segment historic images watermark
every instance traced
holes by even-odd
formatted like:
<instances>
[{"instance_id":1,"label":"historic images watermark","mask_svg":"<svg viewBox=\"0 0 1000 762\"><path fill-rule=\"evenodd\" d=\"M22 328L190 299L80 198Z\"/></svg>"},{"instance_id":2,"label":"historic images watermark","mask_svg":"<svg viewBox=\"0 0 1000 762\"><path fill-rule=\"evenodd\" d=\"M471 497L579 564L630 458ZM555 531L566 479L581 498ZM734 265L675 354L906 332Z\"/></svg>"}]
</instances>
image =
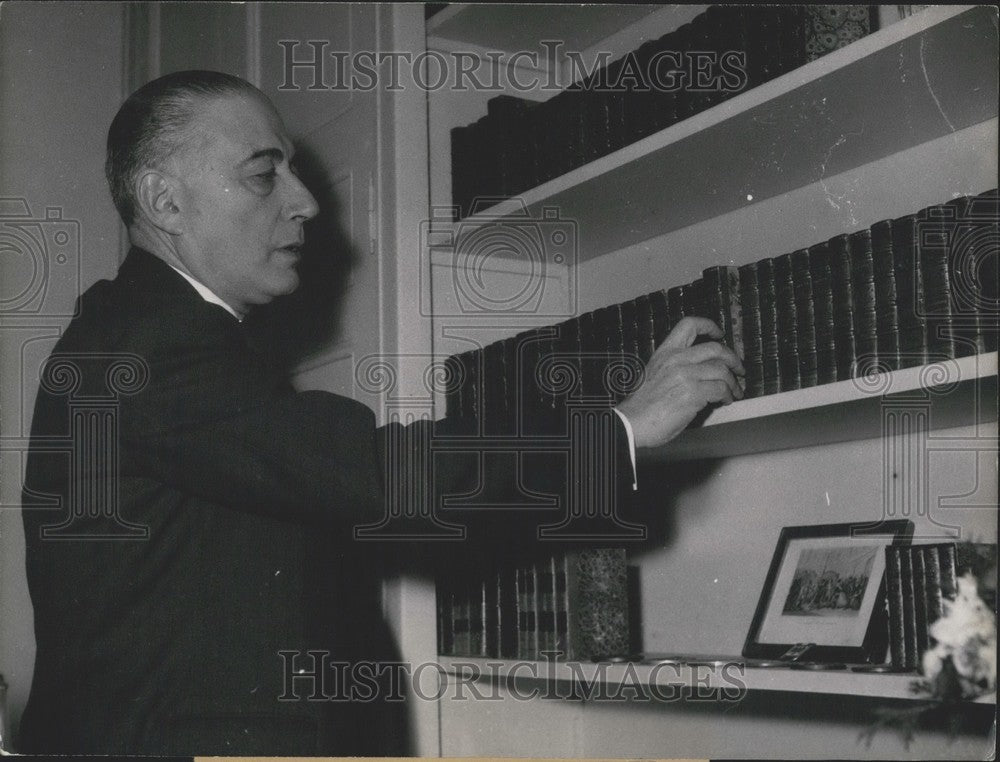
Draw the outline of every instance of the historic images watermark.
<instances>
[{"instance_id":1,"label":"historic images watermark","mask_svg":"<svg viewBox=\"0 0 1000 762\"><path fill-rule=\"evenodd\" d=\"M542 651L542 661L451 659L446 665L431 661L422 663L337 660L326 650L282 650L278 652L282 674L282 691L278 701L346 702L405 701L410 697L423 701L528 701L539 698L556 698L603 702L645 702L652 703L740 701L747 695L746 665L740 662L682 665L671 661L651 664L565 661L561 651Z\"/></svg>"},{"instance_id":2,"label":"historic images watermark","mask_svg":"<svg viewBox=\"0 0 1000 762\"><path fill-rule=\"evenodd\" d=\"M661 50L645 59L633 50L616 59L610 51L599 51L586 58L581 51L564 51L565 42L558 40L541 40L539 50L504 51L494 50L472 51L353 51L330 50L330 40L278 40L283 52L281 91L342 91L403 90L409 82L426 91L450 90L459 91L556 93L579 81L586 89L614 92L678 92L741 92L748 84L746 51L687 51ZM547 61L566 61L566 66L547 66Z\"/></svg>"}]
</instances>

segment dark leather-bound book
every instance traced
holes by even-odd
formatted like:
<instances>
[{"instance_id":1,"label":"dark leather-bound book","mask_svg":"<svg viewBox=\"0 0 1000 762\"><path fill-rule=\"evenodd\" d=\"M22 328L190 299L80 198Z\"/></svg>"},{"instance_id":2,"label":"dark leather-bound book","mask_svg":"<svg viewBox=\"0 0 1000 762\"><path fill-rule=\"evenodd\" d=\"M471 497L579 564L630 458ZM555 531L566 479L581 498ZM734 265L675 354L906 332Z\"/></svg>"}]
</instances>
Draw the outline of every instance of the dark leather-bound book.
<instances>
[{"instance_id":1,"label":"dark leather-bound book","mask_svg":"<svg viewBox=\"0 0 1000 762\"><path fill-rule=\"evenodd\" d=\"M919 234L917 242L920 271L923 283L924 305L927 317L927 344L931 360L953 358L959 346L956 342L956 328L952 319L952 272L949 261L950 238L956 227L956 208L945 204L924 208L917 215Z\"/></svg>"},{"instance_id":2,"label":"dark leather-bound book","mask_svg":"<svg viewBox=\"0 0 1000 762\"><path fill-rule=\"evenodd\" d=\"M828 244L825 242L809 247L809 262L813 307L813 315L816 351L816 371L817 385L837 381L836 349L834 331L833 298L829 250Z\"/></svg>"},{"instance_id":3,"label":"dark leather-bound book","mask_svg":"<svg viewBox=\"0 0 1000 762\"><path fill-rule=\"evenodd\" d=\"M457 604L454 585L454 577L440 575L435 583L437 614L437 632L438 654L446 656L455 655L454 630Z\"/></svg>"},{"instance_id":4,"label":"dark leather-bound book","mask_svg":"<svg viewBox=\"0 0 1000 762\"><path fill-rule=\"evenodd\" d=\"M668 128L681 119L678 111L679 93L682 88L683 51L679 47L682 43L675 30L657 39L648 68L651 91L649 106L652 132L656 132Z\"/></svg>"},{"instance_id":5,"label":"dark leather-bound book","mask_svg":"<svg viewBox=\"0 0 1000 762\"><path fill-rule=\"evenodd\" d=\"M530 155L531 145L529 137L529 112L537 105L532 101L507 95L498 95L487 102L487 121L489 125L489 149L493 151L496 157L498 192L505 197L514 196L531 187L532 178L531 165L533 160Z\"/></svg>"},{"instance_id":6,"label":"dark leather-bound book","mask_svg":"<svg viewBox=\"0 0 1000 762\"><path fill-rule=\"evenodd\" d=\"M718 61L719 34L721 30L714 25L718 22L718 15L706 11L695 17L691 23L689 55L693 56L692 67L692 76L688 86L688 96L684 111L678 113L681 119L708 109L720 101L722 94L714 76L717 72L716 65L713 61Z\"/></svg>"},{"instance_id":7,"label":"dark leather-bound book","mask_svg":"<svg viewBox=\"0 0 1000 762\"><path fill-rule=\"evenodd\" d=\"M649 294L650 302L650 309L653 321L653 342L657 348L665 339L669 333L672 327L668 304L667 294L667 290L657 290Z\"/></svg>"},{"instance_id":8,"label":"dark leather-bound book","mask_svg":"<svg viewBox=\"0 0 1000 762\"><path fill-rule=\"evenodd\" d=\"M780 374L777 299L773 259L769 258L756 262L757 284L761 329L762 394L766 395L778 392L780 388Z\"/></svg>"},{"instance_id":9,"label":"dark leather-bound book","mask_svg":"<svg viewBox=\"0 0 1000 762\"><path fill-rule=\"evenodd\" d=\"M548 556L537 563L538 600L539 604L538 617L538 642L540 657L556 648L556 641L555 564L556 560L554 556Z\"/></svg>"},{"instance_id":10,"label":"dark leather-bound book","mask_svg":"<svg viewBox=\"0 0 1000 762\"><path fill-rule=\"evenodd\" d=\"M636 349L638 357L643 366L647 364L656 348L655 337L655 327L652 309L651 294L644 294L631 301L631 306L634 311L636 327Z\"/></svg>"},{"instance_id":11,"label":"dark leather-bound book","mask_svg":"<svg viewBox=\"0 0 1000 762\"><path fill-rule=\"evenodd\" d=\"M777 7L778 49L779 47L777 73L781 74L794 70L807 62L807 40L809 29L809 21L804 7L800 5L789 5Z\"/></svg>"},{"instance_id":12,"label":"dark leather-bound book","mask_svg":"<svg viewBox=\"0 0 1000 762\"><path fill-rule=\"evenodd\" d=\"M666 290L667 306L669 321L671 327L676 326L685 315L685 296L686 286L680 285L671 287Z\"/></svg>"},{"instance_id":13,"label":"dark leather-bound book","mask_svg":"<svg viewBox=\"0 0 1000 762\"><path fill-rule=\"evenodd\" d=\"M893 666L899 669L904 669L908 667L908 656L906 650L906 642L903 623L903 594L901 554L907 550L904 546L889 545L885 547L886 561L886 580L887 602L889 625L889 635L890 657Z\"/></svg>"},{"instance_id":14,"label":"dark leather-bound book","mask_svg":"<svg viewBox=\"0 0 1000 762\"><path fill-rule=\"evenodd\" d=\"M998 208L996 190L977 196L955 198L946 205L955 208L955 221L950 232L949 258L952 316L956 338L956 352L958 356L995 351L998 331L997 265L1000 236L998 229Z\"/></svg>"},{"instance_id":15,"label":"dark leather-bound book","mask_svg":"<svg viewBox=\"0 0 1000 762\"><path fill-rule=\"evenodd\" d=\"M760 303L757 280L757 263L750 263L739 268L739 279L742 326L743 362L746 373L745 378L745 398L752 398L762 395L763 374Z\"/></svg>"},{"instance_id":16,"label":"dark leather-bound book","mask_svg":"<svg viewBox=\"0 0 1000 762\"><path fill-rule=\"evenodd\" d=\"M779 375L779 391L793 390L801 388L800 366L798 348L798 338L797 317L792 276L791 255L785 254L774 258L774 279L777 314L777 332Z\"/></svg>"},{"instance_id":17,"label":"dark leather-bound book","mask_svg":"<svg viewBox=\"0 0 1000 762\"><path fill-rule=\"evenodd\" d=\"M797 349L799 364L800 387L805 388L818 384L818 365L814 299L810 260L810 251L806 249L798 249L790 255L792 272L793 295L796 315Z\"/></svg>"},{"instance_id":18,"label":"dark leather-bound book","mask_svg":"<svg viewBox=\"0 0 1000 762\"><path fill-rule=\"evenodd\" d=\"M512 566L501 565L496 573L498 596L499 642L499 657L509 659L519 658L519 625L520 603L518 594L516 569Z\"/></svg>"},{"instance_id":19,"label":"dark leather-bound book","mask_svg":"<svg viewBox=\"0 0 1000 762\"><path fill-rule=\"evenodd\" d=\"M917 625L915 603L916 588L913 574L912 557L909 547L905 547L900 555L900 563L903 598L902 605L903 623L903 631L905 643L905 660L904 667L908 669L916 669L919 665L919 654L916 637Z\"/></svg>"},{"instance_id":20,"label":"dark leather-bound book","mask_svg":"<svg viewBox=\"0 0 1000 762\"><path fill-rule=\"evenodd\" d=\"M642 362L642 351L640 335L640 326L636 300L628 300L618 305L621 322L621 355L627 362L630 357Z\"/></svg>"},{"instance_id":21,"label":"dark leather-bound book","mask_svg":"<svg viewBox=\"0 0 1000 762\"><path fill-rule=\"evenodd\" d=\"M476 125L454 127L451 131L451 196L454 209L453 215L455 220L463 219L471 213L472 201L476 191L479 162L477 158Z\"/></svg>"},{"instance_id":22,"label":"dark leather-bound book","mask_svg":"<svg viewBox=\"0 0 1000 762\"><path fill-rule=\"evenodd\" d=\"M928 648L928 623L926 597L927 573L924 553L920 546L910 546L910 551L912 580L914 589L914 603L913 601L915 628L915 635L917 654L917 665L920 665L923 654Z\"/></svg>"},{"instance_id":23,"label":"dark leather-bound book","mask_svg":"<svg viewBox=\"0 0 1000 762\"><path fill-rule=\"evenodd\" d=\"M706 316L713 320L724 332L723 343L732 349L742 361L744 354L743 327L739 273L735 266L722 265L706 268L703 272L702 277L706 308Z\"/></svg>"},{"instance_id":24,"label":"dark leather-bound book","mask_svg":"<svg viewBox=\"0 0 1000 762\"><path fill-rule=\"evenodd\" d=\"M849 235L849 245L851 265L851 293L853 305L852 313L856 358L860 368L880 368L876 334L875 295L872 240L870 230L864 228Z\"/></svg>"},{"instance_id":25,"label":"dark leather-bound book","mask_svg":"<svg viewBox=\"0 0 1000 762\"><path fill-rule=\"evenodd\" d=\"M889 219L875 223L870 229L873 253L873 278L875 298L876 336L877 350L880 362L889 370L897 370L903 367L901 352L897 291L893 261L893 224Z\"/></svg>"},{"instance_id":26,"label":"dark leather-bound book","mask_svg":"<svg viewBox=\"0 0 1000 762\"><path fill-rule=\"evenodd\" d=\"M851 274L851 262L849 240L847 234L840 234L827 241L831 274L831 282L837 376L838 381L850 379L853 375L856 358L856 342L854 328L854 311Z\"/></svg>"},{"instance_id":27,"label":"dark leather-bound book","mask_svg":"<svg viewBox=\"0 0 1000 762\"><path fill-rule=\"evenodd\" d=\"M658 49L659 45L655 39L644 43L636 50L627 55L623 67L623 73L631 72L632 76L622 77L622 82L628 85L625 97L625 123L629 142L635 142L657 131L654 115L656 92L648 75L648 71L651 59Z\"/></svg>"},{"instance_id":28,"label":"dark leather-bound book","mask_svg":"<svg viewBox=\"0 0 1000 762\"><path fill-rule=\"evenodd\" d=\"M916 215L906 215L892 221L892 256L897 298L897 314L899 326L900 365L905 368L927 364L929 357L923 283L920 266L918 242L920 235L920 228Z\"/></svg>"}]
</instances>

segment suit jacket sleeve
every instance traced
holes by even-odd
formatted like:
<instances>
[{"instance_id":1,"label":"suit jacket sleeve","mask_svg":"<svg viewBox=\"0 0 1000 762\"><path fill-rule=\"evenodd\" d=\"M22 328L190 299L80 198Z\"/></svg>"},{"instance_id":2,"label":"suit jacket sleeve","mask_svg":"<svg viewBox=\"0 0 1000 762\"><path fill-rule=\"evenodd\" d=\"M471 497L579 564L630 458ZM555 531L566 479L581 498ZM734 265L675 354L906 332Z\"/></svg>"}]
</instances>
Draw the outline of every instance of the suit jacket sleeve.
<instances>
[{"instance_id":1,"label":"suit jacket sleeve","mask_svg":"<svg viewBox=\"0 0 1000 762\"><path fill-rule=\"evenodd\" d=\"M121 398L123 470L149 475L177 488L232 507L295 521L349 527L373 523L412 510L427 510L446 521L466 526L472 547L534 539L540 526L558 522L573 505L571 461L579 463L598 452L605 453L606 489L614 505L626 505L631 472L626 435L618 417L608 412L609 424L571 451L566 437L556 437L550 452L514 457L480 457L474 422L449 420L376 428L374 413L361 403L323 391L295 392L280 372L246 346L237 323L213 308L212 320L191 321L172 315L170 331L140 326L132 330L131 348L147 360L149 381L139 392ZM445 501L459 495L476 495L462 508L446 508ZM420 493L432 502L419 508ZM544 496L544 500L525 501L525 496Z\"/></svg>"}]
</instances>

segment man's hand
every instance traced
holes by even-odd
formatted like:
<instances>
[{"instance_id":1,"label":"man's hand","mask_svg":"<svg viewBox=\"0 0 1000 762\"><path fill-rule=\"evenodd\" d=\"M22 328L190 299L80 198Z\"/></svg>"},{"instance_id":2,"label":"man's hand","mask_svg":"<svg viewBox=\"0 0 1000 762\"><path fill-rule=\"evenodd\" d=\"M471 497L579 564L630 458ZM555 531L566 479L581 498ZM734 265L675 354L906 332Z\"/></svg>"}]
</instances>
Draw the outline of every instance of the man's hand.
<instances>
[{"instance_id":1,"label":"man's hand","mask_svg":"<svg viewBox=\"0 0 1000 762\"><path fill-rule=\"evenodd\" d=\"M715 341L693 344L700 334L716 339L723 338L723 331L710 319L698 317L685 317L674 328L651 358L645 369L645 378L641 386L616 408L629 419L637 447L657 447L676 437L707 404L714 403L728 404L744 396L738 377L745 373L742 363L732 350Z\"/></svg>"}]
</instances>

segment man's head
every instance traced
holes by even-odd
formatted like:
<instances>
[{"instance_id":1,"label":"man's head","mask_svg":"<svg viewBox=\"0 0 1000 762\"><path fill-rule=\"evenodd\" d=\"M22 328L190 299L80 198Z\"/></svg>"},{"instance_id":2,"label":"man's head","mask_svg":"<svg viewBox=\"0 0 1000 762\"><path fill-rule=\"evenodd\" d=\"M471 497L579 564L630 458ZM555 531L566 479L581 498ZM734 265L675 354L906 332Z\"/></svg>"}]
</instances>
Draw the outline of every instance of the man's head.
<instances>
[{"instance_id":1,"label":"man's head","mask_svg":"<svg viewBox=\"0 0 1000 762\"><path fill-rule=\"evenodd\" d=\"M124 103L109 129L106 173L116 205L134 241L195 278L240 312L294 290L299 283L295 269L303 236L302 224L318 212L315 201L292 171L293 146L277 113L261 92L242 79L215 72L193 71L168 75L143 86Z\"/></svg>"}]
</instances>

